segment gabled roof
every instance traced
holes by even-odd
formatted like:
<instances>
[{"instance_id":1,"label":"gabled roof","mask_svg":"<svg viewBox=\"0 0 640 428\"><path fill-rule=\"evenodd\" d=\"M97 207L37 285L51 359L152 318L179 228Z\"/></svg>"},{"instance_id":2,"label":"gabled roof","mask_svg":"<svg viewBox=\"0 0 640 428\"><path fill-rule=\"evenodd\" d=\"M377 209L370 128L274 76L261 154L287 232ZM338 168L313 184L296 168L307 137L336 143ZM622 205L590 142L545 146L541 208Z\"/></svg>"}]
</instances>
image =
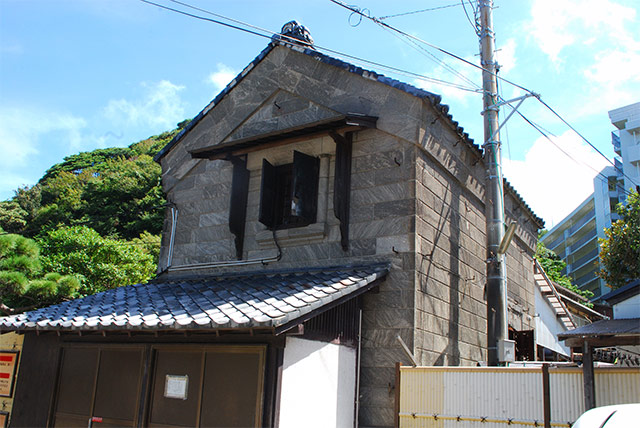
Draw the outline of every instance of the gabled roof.
<instances>
[{"instance_id":1,"label":"gabled roof","mask_svg":"<svg viewBox=\"0 0 640 428\"><path fill-rule=\"evenodd\" d=\"M122 287L22 314L0 318L0 332L13 331L68 331L72 332L143 331L219 331L223 330L248 331L261 330L277 334L370 289L389 272L389 264L372 264L361 266L348 266L308 270L271 271L237 274L215 275L162 280Z\"/></svg>"},{"instance_id":2,"label":"gabled roof","mask_svg":"<svg viewBox=\"0 0 640 428\"><path fill-rule=\"evenodd\" d=\"M463 142L482 160L483 156L481 147L474 143L468 134L448 112L449 106L441 103L441 96L400 81L388 77L371 70L367 70L355 65L319 52L314 49L297 44L288 43L281 40L274 40L236 76L205 108L162 149L158 152L154 158L158 162L187 134L228 94L277 46L282 46L311 57L323 63L340 68L346 71L360 76L366 79L378 82L394 88L421 99L428 100L431 104L448 122ZM508 181L504 179L505 190L518 200L540 228L544 226L544 220L537 216L521 196Z\"/></svg>"}]
</instances>

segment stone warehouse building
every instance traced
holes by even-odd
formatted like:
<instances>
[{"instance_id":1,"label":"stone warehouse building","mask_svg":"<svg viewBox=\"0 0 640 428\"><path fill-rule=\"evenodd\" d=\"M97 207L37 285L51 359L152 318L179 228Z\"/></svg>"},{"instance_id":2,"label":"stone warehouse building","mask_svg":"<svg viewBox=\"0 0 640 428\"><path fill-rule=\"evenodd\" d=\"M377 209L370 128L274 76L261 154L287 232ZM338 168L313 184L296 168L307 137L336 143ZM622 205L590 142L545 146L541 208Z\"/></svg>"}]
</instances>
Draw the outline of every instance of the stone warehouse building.
<instances>
[{"instance_id":1,"label":"stone warehouse building","mask_svg":"<svg viewBox=\"0 0 640 428\"><path fill-rule=\"evenodd\" d=\"M274 39L158 156L168 202L158 277L148 284L125 287L22 315L0 319L0 329L22 332L25 338L12 425L84 425L93 417L102 417L105 424L154 426L393 426L395 362L409 362L397 337L402 338L421 365L474 365L486 359L484 160L480 150L452 118L438 96L317 52L303 28L288 26L293 39ZM519 225L507 255L510 328L515 332L534 329L533 257L538 229L544 224L506 183L506 219Z\"/></svg>"}]
</instances>

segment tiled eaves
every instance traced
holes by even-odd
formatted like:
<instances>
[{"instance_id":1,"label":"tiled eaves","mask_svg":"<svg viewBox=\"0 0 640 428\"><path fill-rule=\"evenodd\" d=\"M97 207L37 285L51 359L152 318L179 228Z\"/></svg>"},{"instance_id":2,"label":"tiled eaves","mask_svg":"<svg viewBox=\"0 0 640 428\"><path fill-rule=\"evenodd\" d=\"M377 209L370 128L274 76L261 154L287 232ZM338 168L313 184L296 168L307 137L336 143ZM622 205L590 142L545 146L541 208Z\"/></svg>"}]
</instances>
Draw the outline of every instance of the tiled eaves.
<instances>
[{"instance_id":1,"label":"tiled eaves","mask_svg":"<svg viewBox=\"0 0 640 428\"><path fill-rule=\"evenodd\" d=\"M349 267L337 267L302 271L294 270L287 271L216 275L159 280L150 283L122 287L22 314L0 318L0 332L12 331L103 332L124 332L145 331L152 332L249 330L253 329L266 330L278 333L278 328L294 323L298 320L302 322L323 308L338 304L374 286L376 281L383 279L389 272L389 263Z\"/></svg>"},{"instance_id":2,"label":"tiled eaves","mask_svg":"<svg viewBox=\"0 0 640 428\"><path fill-rule=\"evenodd\" d=\"M312 57L322 62L345 70L363 77L389 86L424 100L428 100L437 112L441 114L464 143L477 155L479 159L483 159L482 149L479 145L475 144L473 140L458 122L449 113L449 106L441 103L441 96L400 81L327 55L310 48L295 44L287 43L280 41L275 41L268 44L223 90L184 128L163 148L155 155L154 160L158 162L192 129L257 65L277 46L283 46ZM538 217L515 189L505 179L505 187L521 204L529 215L536 221L539 228L544 227L544 221Z\"/></svg>"}]
</instances>

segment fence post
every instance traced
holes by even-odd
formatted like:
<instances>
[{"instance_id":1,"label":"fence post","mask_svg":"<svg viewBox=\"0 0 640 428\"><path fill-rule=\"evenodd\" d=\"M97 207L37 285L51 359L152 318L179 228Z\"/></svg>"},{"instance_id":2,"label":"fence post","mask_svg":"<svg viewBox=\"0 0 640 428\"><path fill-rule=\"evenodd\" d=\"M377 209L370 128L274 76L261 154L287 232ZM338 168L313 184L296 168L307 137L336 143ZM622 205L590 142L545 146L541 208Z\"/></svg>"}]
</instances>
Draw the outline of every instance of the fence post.
<instances>
[{"instance_id":1,"label":"fence post","mask_svg":"<svg viewBox=\"0 0 640 428\"><path fill-rule=\"evenodd\" d=\"M583 356L582 360L583 364L584 398L585 407L585 411L589 410L596 407L594 372L592 349L591 345L585 340L583 343Z\"/></svg>"},{"instance_id":2,"label":"fence post","mask_svg":"<svg viewBox=\"0 0 640 428\"><path fill-rule=\"evenodd\" d=\"M399 414L400 410L400 369L401 363L397 362L395 364L395 392L394 390L395 395L394 412L395 412L394 419L394 424L395 428L399 428L399 422L400 418Z\"/></svg>"},{"instance_id":3,"label":"fence post","mask_svg":"<svg viewBox=\"0 0 640 428\"><path fill-rule=\"evenodd\" d=\"M544 417L544 424L545 428L551 428L551 419L550 396L550 388L549 369L549 365L542 363L542 377L543 395Z\"/></svg>"}]
</instances>

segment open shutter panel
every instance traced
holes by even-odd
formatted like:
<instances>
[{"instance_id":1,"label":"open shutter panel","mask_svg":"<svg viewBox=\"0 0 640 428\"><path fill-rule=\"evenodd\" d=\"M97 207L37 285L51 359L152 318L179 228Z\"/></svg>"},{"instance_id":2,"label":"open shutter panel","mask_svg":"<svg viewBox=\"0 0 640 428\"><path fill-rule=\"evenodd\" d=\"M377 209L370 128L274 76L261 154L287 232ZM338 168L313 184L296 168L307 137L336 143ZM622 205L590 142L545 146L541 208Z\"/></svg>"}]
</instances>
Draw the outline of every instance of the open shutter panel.
<instances>
[{"instance_id":1,"label":"open shutter panel","mask_svg":"<svg viewBox=\"0 0 640 428\"><path fill-rule=\"evenodd\" d=\"M259 221L270 229L275 228L275 210L276 180L276 168L263 158L260 198Z\"/></svg>"},{"instance_id":2,"label":"open shutter panel","mask_svg":"<svg viewBox=\"0 0 640 428\"><path fill-rule=\"evenodd\" d=\"M315 223L317 214L318 183L319 181L319 158L313 157L294 150L293 175L292 197L291 208L291 216L298 217L308 224Z\"/></svg>"},{"instance_id":3,"label":"open shutter panel","mask_svg":"<svg viewBox=\"0 0 640 428\"><path fill-rule=\"evenodd\" d=\"M229 218L229 228L231 232L235 237L236 255L238 259L242 259L244 235L246 217L248 190L250 173L246 166L246 159L233 158L232 160L233 166L233 172Z\"/></svg>"},{"instance_id":4,"label":"open shutter panel","mask_svg":"<svg viewBox=\"0 0 640 428\"><path fill-rule=\"evenodd\" d=\"M336 133L330 134L336 144L336 160L334 182L334 213L336 217L340 221L341 241L341 245L344 251L348 251L349 247L349 227L351 176L352 152L352 141L353 135L349 131L344 137Z\"/></svg>"}]
</instances>

